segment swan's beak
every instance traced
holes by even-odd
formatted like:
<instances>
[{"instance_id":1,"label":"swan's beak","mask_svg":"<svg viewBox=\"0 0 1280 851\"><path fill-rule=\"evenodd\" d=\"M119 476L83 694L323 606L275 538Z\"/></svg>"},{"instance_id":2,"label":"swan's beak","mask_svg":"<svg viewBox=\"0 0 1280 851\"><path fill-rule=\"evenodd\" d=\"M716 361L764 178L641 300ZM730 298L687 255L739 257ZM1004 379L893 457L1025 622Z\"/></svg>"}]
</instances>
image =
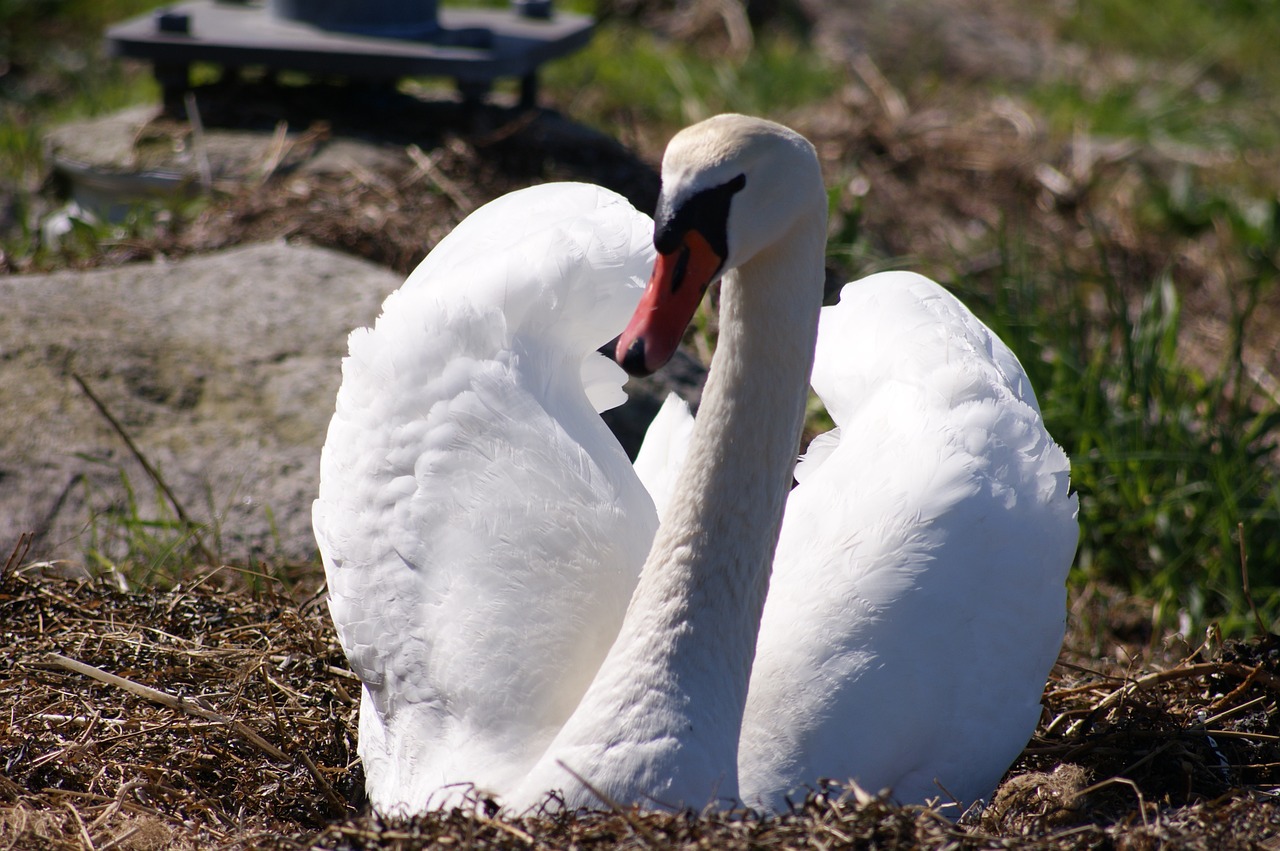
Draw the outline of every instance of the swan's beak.
<instances>
[{"instance_id":1,"label":"swan's beak","mask_svg":"<svg viewBox=\"0 0 1280 851\"><path fill-rule=\"evenodd\" d=\"M639 376L652 374L668 362L677 348L706 290L720 273L724 260L698 231L688 230L677 249L667 254L659 253L647 287L633 316L618 341L615 357L628 373Z\"/></svg>"}]
</instances>

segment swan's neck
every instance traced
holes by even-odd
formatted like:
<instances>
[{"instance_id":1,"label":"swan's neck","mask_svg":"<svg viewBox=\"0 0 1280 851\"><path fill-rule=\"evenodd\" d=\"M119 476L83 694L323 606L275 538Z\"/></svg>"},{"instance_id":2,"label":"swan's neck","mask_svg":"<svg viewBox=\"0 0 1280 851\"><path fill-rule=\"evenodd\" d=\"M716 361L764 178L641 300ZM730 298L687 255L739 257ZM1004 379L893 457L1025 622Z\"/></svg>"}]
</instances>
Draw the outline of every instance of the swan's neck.
<instances>
[{"instance_id":1,"label":"swan's neck","mask_svg":"<svg viewBox=\"0 0 1280 851\"><path fill-rule=\"evenodd\" d=\"M674 497L653 544L631 607L663 612L669 623L640 637L670 657L671 668L696 673L695 688L720 692L708 705L731 709L745 697L758 627L786 497L789 492L807 395L821 295L821 242L801 260L797 246L755 259L727 277L723 285L717 351L703 397L688 457ZM663 642L664 635L679 635L690 647Z\"/></svg>"},{"instance_id":2,"label":"swan's neck","mask_svg":"<svg viewBox=\"0 0 1280 851\"><path fill-rule=\"evenodd\" d=\"M802 425L822 294L824 226L810 221L809 233L800 228L726 278L722 290L719 339L688 456L673 499L659 529L617 639L586 696L549 753L616 800L637 801L650 794L660 803L701 807L715 797L737 797L737 743L763 604ZM600 805L588 796L577 802L570 793L568 803Z\"/></svg>"}]
</instances>

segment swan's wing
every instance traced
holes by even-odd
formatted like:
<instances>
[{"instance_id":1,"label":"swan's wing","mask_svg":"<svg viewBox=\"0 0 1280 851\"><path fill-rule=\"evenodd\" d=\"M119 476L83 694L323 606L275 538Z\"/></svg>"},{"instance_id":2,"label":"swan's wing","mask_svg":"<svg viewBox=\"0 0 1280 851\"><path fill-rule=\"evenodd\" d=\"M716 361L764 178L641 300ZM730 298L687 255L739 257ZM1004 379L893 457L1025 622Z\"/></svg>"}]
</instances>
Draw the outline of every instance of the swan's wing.
<instances>
[{"instance_id":1,"label":"swan's wing","mask_svg":"<svg viewBox=\"0 0 1280 851\"><path fill-rule=\"evenodd\" d=\"M634 469L654 502L658 517L662 516L687 455L693 431L694 418L687 403L676 394L670 393L647 429L644 440L634 462Z\"/></svg>"},{"instance_id":2,"label":"swan's wing","mask_svg":"<svg viewBox=\"0 0 1280 851\"><path fill-rule=\"evenodd\" d=\"M942 288L919 276L891 272L846 286L840 304L823 310L813 384L841 429L838 446L820 445L824 460L810 468L788 502L758 645L741 745L742 789L747 803L779 807L784 794L823 779L853 780L871 791L889 787L905 802L954 794L964 802L988 795L1035 729L1044 683L1061 645L1065 618L1065 579L1077 542L1076 499L1068 494L1069 461L1045 430L1025 375L1007 347Z\"/></svg>"},{"instance_id":3,"label":"swan's wing","mask_svg":"<svg viewBox=\"0 0 1280 851\"><path fill-rule=\"evenodd\" d=\"M580 373L585 393L595 411L602 412L619 406L626 402L627 396L624 387L628 377L626 373L614 359L598 352L594 352L584 357Z\"/></svg>"},{"instance_id":4,"label":"swan's wing","mask_svg":"<svg viewBox=\"0 0 1280 851\"><path fill-rule=\"evenodd\" d=\"M840 430L838 426L829 431L815 436L810 442L805 452L798 460L793 472L793 477L797 483L802 483L811 475L833 454L840 444Z\"/></svg>"},{"instance_id":5,"label":"swan's wing","mask_svg":"<svg viewBox=\"0 0 1280 851\"><path fill-rule=\"evenodd\" d=\"M385 304L375 327L354 332L321 462L321 488L312 514L329 586L331 612L349 662L365 684L359 740L372 802L382 811L440 805L456 800L464 789L438 791L445 783L470 782L499 793L524 772L575 705L614 638L656 523L651 502L616 442L591 407L585 382L601 388L617 378L595 365L595 349L618 333L637 300L651 261L651 223L621 198L598 187L553 184L515 193L481 209L455 230Z\"/></svg>"}]
</instances>

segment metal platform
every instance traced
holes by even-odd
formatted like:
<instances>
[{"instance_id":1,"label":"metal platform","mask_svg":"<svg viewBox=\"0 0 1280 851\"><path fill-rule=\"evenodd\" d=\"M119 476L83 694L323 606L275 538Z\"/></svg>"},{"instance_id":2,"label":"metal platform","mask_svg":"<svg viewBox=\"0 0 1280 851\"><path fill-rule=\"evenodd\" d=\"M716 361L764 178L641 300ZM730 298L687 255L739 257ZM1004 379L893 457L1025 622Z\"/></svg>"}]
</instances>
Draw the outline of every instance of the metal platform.
<instances>
[{"instance_id":1,"label":"metal platform","mask_svg":"<svg viewBox=\"0 0 1280 851\"><path fill-rule=\"evenodd\" d=\"M548 10L544 4L525 7L547 12L547 17L531 17L512 10L441 8L438 13L439 27L421 39L388 38L328 30L276 16L261 4L192 0L113 26L106 31L109 46L114 55L152 61L167 104L180 104L188 83L188 69L192 62L206 62L230 68L256 67L388 82L411 76L453 78L466 98L481 97L496 79L515 78L521 80L521 102L533 106L537 96L536 71L541 64L566 55L588 44L595 24L590 16Z\"/></svg>"}]
</instances>

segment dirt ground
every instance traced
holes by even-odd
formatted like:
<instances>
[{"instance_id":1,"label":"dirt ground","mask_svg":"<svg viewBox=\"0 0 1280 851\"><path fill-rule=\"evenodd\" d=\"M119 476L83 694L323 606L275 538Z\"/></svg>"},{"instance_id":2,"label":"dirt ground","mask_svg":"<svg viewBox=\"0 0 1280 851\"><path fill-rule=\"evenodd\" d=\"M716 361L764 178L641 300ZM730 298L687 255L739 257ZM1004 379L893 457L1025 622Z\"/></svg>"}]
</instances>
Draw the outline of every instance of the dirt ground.
<instances>
[{"instance_id":1,"label":"dirt ground","mask_svg":"<svg viewBox=\"0 0 1280 851\"><path fill-rule=\"evenodd\" d=\"M1280 849L1280 715L1280 637L1245 642L1151 643L1140 604L1095 590L1075 601L1071 635L1046 691L1041 726L987 809L961 814L942 802L937 810L897 807L863 792L830 788L816 792L787 815L766 819L749 813L542 815L509 818L479 799L472 810L385 823L361 807L362 776L355 756L358 683L346 666L320 597L299 601L268 593L250 593L224 569L169 592L126 593L104 581L60 578L37 566L18 568L14 557L0 580L0 700L10 718L0 730L0 849L325 848L503 847L508 848L724 847L997 848L1071 849L1100 848ZM1130 624L1132 629L1092 631L1104 623Z\"/></svg>"}]
</instances>

